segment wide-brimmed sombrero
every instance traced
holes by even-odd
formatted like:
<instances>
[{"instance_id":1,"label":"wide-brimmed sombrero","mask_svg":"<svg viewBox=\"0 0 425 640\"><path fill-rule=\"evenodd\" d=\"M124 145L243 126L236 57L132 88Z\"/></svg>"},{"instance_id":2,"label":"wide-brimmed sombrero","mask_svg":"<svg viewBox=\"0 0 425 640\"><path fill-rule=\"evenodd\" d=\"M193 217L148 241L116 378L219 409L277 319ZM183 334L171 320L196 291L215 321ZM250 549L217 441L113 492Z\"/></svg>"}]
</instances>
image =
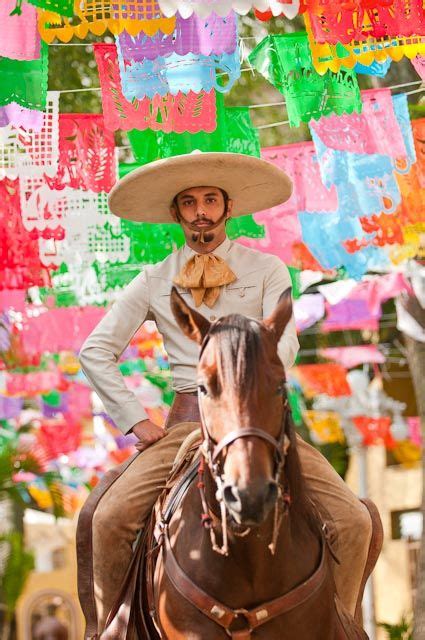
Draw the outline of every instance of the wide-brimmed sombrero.
<instances>
[{"instance_id":1,"label":"wide-brimmed sombrero","mask_svg":"<svg viewBox=\"0 0 425 640\"><path fill-rule=\"evenodd\" d=\"M265 160L241 154L220 152L196 152L159 160L145 165L128 174L115 185L109 195L109 208L117 216L134 221L161 223L173 222L169 209L174 197L179 193L194 186L213 186L225 190L234 202L232 216L251 214L273 207L288 200L292 192L292 184L290 179L284 172Z\"/></svg>"}]
</instances>

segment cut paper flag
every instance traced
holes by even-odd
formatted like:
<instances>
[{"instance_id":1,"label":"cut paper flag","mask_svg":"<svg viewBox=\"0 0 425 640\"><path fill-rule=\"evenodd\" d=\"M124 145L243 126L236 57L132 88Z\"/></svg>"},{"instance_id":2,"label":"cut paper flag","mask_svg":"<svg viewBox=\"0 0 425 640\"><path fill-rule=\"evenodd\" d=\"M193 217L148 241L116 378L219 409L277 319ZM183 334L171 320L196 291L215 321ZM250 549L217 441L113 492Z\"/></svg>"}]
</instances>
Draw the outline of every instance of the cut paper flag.
<instances>
[{"instance_id":1,"label":"cut paper flag","mask_svg":"<svg viewBox=\"0 0 425 640\"><path fill-rule=\"evenodd\" d=\"M320 282L325 278L323 273L307 269L304 270L300 272L300 293L304 293L309 287L314 285Z\"/></svg>"},{"instance_id":2,"label":"cut paper flag","mask_svg":"<svg viewBox=\"0 0 425 640\"><path fill-rule=\"evenodd\" d=\"M362 91L361 96L363 107L361 113L346 114L337 116L333 114L316 122L312 121L309 126L319 137L322 143L330 149L345 151L357 154L380 154L389 156L393 158L401 158L406 157L407 153L402 133L394 111L391 93L389 88L381 88Z\"/></svg>"},{"instance_id":3,"label":"cut paper flag","mask_svg":"<svg viewBox=\"0 0 425 640\"><path fill-rule=\"evenodd\" d=\"M355 126L349 134L348 122L346 118L345 123L345 134L341 132L340 137L340 142L336 142L337 135L329 135L332 122L328 125L324 122L319 132L313 124L310 128L317 153L322 179L326 186L337 185L339 208L346 215L354 217L382 212L393 213L401 200L400 190L394 174L398 167L396 159L381 153L359 153L359 140L361 135ZM403 161L403 172L410 161L407 148L399 159ZM397 132L402 133L398 121L394 132L397 139ZM351 150L342 150L334 147L344 145ZM335 120L334 133L337 129L338 124ZM363 139L367 138L368 133L364 132ZM391 140L387 139L387 145L391 146ZM352 145L350 138L355 141ZM353 150L355 144L357 151ZM374 149L369 144L369 149ZM398 150L402 150L401 144ZM355 120L349 121L354 124Z\"/></svg>"},{"instance_id":4,"label":"cut paper flag","mask_svg":"<svg viewBox=\"0 0 425 640\"><path fill-rule=\"evenodd\" d=\"M319 352L320 356L337 362L346 369L350 369L356 367L361 364L368 363L372 363L383 364L385 361L385 357L383 353L379 351L375 345L361 345L357 346L336 347L321 349Z\"/></svg>"},{"instance_id":5,"label":"cut paper flag","mask_svg":"<svg viewBox=\"0 0 425 640\"><path fill-rule=\"evenodd\" d=\"M390 254L391 259L396 265L405 260L416 256L420 258L425 257L421 236L425 231L425 118L412 121L411 128L416 160L405 172L396 174L402 197L401 203L391 220L381 216L372 218L372 220L362 221L362 225L367 229L372 222L374 229L376 242L385 242L393 245Z\"/></svg>"},{"instance_id":6,"label":"cut paper flag","mask_svg":"<svg viewBox=\"0 0 425 640\"><path fill-rule=\"evenodd\" d=\"M315 40L320 43L338 44L339 43L348 44L354 41L360 43L374 37L380 41L388 37L401 36L412 36L425 34L425 13L421 0L391 0L384 2L377 0L359 0L351 5L339 1L335 2L315 0L305 0L305 5Z\"/></svg>"},{"instance_id":7,"label":"cut paper flag","mask_svg":"<svg viewBox=\"0 0 425 640\"><path fill-rule=\"evenodd\" d=\"M360 63L356 63L354 67L354 71L358 74L362 74L374 76L382 78L386 76L390 68L392 63L392 59L387 59L386 61L380 62L374 61L371 65L367 66Z\"/></svg>"},{"instance_id":8,"label":"cut paper flag","mask_svg":"<svg viewBox=\"0 0 425 640\"><path fill-rule=\"evenodd\" d=\"M63 381L61 373L56 369L48 371L37 371L29 373L14 373L6 372L5 378L6 386L6 394L11 397L28 397L38 395L49 392L53 388L59 389L63 387Z\"/></svg>"},{"instance_id":9,"label":"cut paper flag","mask_svg":"<svg viewBox=\"0 0 425 640\"><path fill-rule=\"evenodd\" d=\"M343 280L338 280L334 282L323 285L318 285L318 290L325 298L327 302L331 305L336 305L344 299L348 297L353 289L357 286L357 282L353 279L347 279Z\"/></svg>"},{"instance_id":10,"label":"cut paper flag","mask_svg":"<svg viewBox=\"0 0 425 640\"><path fill-rule=\"evenodd\" d=\"M350 298L359 300L360 299L366 302L372 313L379 312L383 303L392 298L396 297L405 291L411 292L411 288L408 282L402 273L396 272L392 272L379 276L371 276L356 285L350 294Z\"/></svg>"},{"instance_id":11,"label":"cut paper flag","mask_svg":"<svg viewBox=\"0 0 425 640\"><path fill-rule=\"evenodd\" d=\"M49 420L43 420L37 433L37 439L39 444L44 450L49 460L53 459L76 450L81 443L82 435L81 425L68 415L60 419L53 418Z\"/></svg>"},{"instance_id":12,"label":"cut paper flag","mask_svg":"<svg viewBox=\"0 0 425 640\"><path fill-rule=\"evenodd\" d=\"M23 398L10 398L0 394L0 420L9 420L19 415L23 407Z\"/></svg>"},{"instance_id":13,"label":"cut paper flag","mask_svg":"<svg viewBox=\"0 0 425 640\"><path fill-rule=\"evenodd\" d=\"M379 444L384 444L388 449L392 449L396 445L391 433L391 418L386 416L377 418L366 416L356 416L352 418L352 420L355 426L362 435L363 437L363 445L367 446Z\"/></svg>"},{"instance_id":14,"label":"cut paper flag","mask_svg":"<svg viewBox=\"0 0 425 640\"><path fill-rule=\"evenodd\" d=\"M270 0L268 9L264 10L254 9L255 16L262 21L269 21L274 17L283 16L291 20L295 18L300 11L302 2L299 0Z\"/></svg>"},{"instance_id":15,"label":"cut paper flag","mask_svg":"<svg viewBox=\"0 0 425 640\"><path fill-rule=\"evenodd\" d=\"M293 368L291 372L299 382L306 397L311 398L318 394L325 394L332 397L347 396L351 396L351 389L348 383L345 369L339 364L330 363L328 364L317 364L299 365Z\"/></svg>"},{"instance_id":16,"label":"cut paper flag","mask_svg":"<svg viewBox=\"0 0 425 640\"><path fill-rule=\"evenodd\" d=\"M160 57L164 58L174 54L181 56L191 53L207 56L233 53L237 48L237 17L233 11L223 17L214 13L205 18L192 14L188 19L183 19L180 14L176 14L175 31L170 35L159 32L155 35L150 37L143 33L133 36L124 31L117 37L117 47L125 62L142 62L146 59L154 60Z\"/></svg>"},{"instance_id":17,"label":"cut paper flag","mask_svg":"<svg viewBox=\"0 0 425 640\"><path fill-rule=\"evenodd\" d=\"M207 152L218 151L240 153L260 157L260 146L258 130L252 124L248 107L225 107L222 96L217 96L217 127L212 133L202 132L193 134L185 133L166 133L159 131L146 130L140 131L135 129L128 132L128 136L132 150L138 164L143 164L163 158L190 153L196 150ZM234 218L230 223L236 222Z\"/></svg>"},{"instance_id":18,"label":"cut paper flag","mask_svg":"<svg viewBox=\"0 0 425 640\"><path fill-rule=\"evenodd\" d=\"M401 190L399 184L407 183L411 168L416 156L412 129L409 116L406 96L402 94L392 97L390 103L384 89L383 93L366 93L366 104L379 113L386 100L390 109L386 109L385 120L394 119L397 128L391 127L396 139L399 134L401 145L393 144L391 140L384 141L386 125L377 123L375 128L382 131L379 153L371 146L362 148L368 153L360 153L362 142L370 138L365 129L362 134L357 128L358 119L343 116L344 132L337 140L337 121L334 126L330 117L329 124L324 120L310 125L323 181L326 186L335 185L338 195L339 206L333 220L313 219L301 214L300 219L303 229L303 238L314 255L325 268L344 266L349 275L358 278L368 269L388 264L388 255L374 249L403 242L403 232L396 213L401 201ZM320 242L317 234L321 232L322 224L335 226ZM343 145L352 151L342 150ZM313 226L318 232L313 234ZM347 215L353 219L347 221Z\"/></svg>"},{"instance_id":19,"label":"cut paper flag","mask_svg":"<svg viewBox=\"0 0 425 640\"><path fill-rule=\"evenodd\" d=\"M72 17L74 14L74 0L28 0L31 4L39 8L39 9L43 9L49 12L53 12L61 16L65 16Z\"/></svg>"},{"instance_id":20,"label":"cut paper flag","mask_svg":"<svg viewBox=\"0 0 425 640\"><path fill-rule=\"evenodd\" d=\"M50 187L56 190L61 190L66 186L75 189L97 192L109 192L117 180L117 166L115 154L115 145L113 132L105 128L103 114L66 114L60 114L59 121L59 164L57 174L51 179L47 179Z\"/></svg>"},{"instance_id":21,"label":"cut paper flag","mask_svg":"<svg viewBox=\"0 0 425 640\"><path fill-rule=\"evenodd\" d=\"M0 128L12 126L15 128L21 128L27 130L40 131L44 122L44 115L43 111L31 110L23 107L13 102L0 108Z\"/></svg>"},{"instance_id":22,"label":"cut paper flag","mask_svg":"<svg viewBox=\"0 0 425 640\"><path fill-rule=\"evenodd\" d=\"M298 12L300 4L300 0L287 0L283 2L280 0L159 0L160 8L164 15L169 16L173 16L178 12L184 18L190 17L193 13L204 18L209 16L214 13L220 16L224 16L233 10L239 14L244 15L253 9L263 12L271 11L273 15L277 16L283 13L290 19L294 18Z\"/></svg>"},{"instance_id":23,"label":"cut paper flag","mask_svg":"<svg viewBox=\"0 0 425 640\"><path fill-rule=\"evenodd\" d=\"M75 14L73 18L67 18L51 11L41 11L39 17L39 29L42 39L50 45L56 38L64 42L68 42L75 36L84 40L89 33L101 37L108 29L112 34L117 35L124 31L134 36L142 32L149 36L153 36L160 31L165 34L171 34L175 27L175 18L167 18L162 15L156 0L134 0L130 5L120 0L116 3L112 0L98 0L94 3L90 0L82 0L74 5Z\"/></svg>"},{"instance_id":24,"label":"cut paper flag","mask_svg":"<svg viewBox=\"0 0 425 640\"><path fill-rule=\"evenodd\" d=\"M320 168L313 142L302 142L293 144L263 148L261 152L262 158L270 162L289 175L293 183L293 191L290 199L279 208L288 212L297 211L308 211L313 212L319 210L330 212L335 211L338 205L337 194L334 187L326 188L321 179Z\"/></svg>"},{"instance_id":25,"label":"cut paper flag","mask_svg":"<svg viewBox=\"0 0 425 640\"><path fill-rule=\"evenodd\" d=\"M401 36L383 37L376 38L370 35L361 42L352 41L343 45L339 42L335 44L320 43L315 39L312 31L311 20L309 14L304 14L304 18L313 60L313 64L318 73L324 74L329 71L336 73L343 67L352 69L358 63L368 66L375 62L384 62L389 58L398 62L404 55L410 59L425 53L425 35L416 35L409 37Z\"/></svg>"},{"instance_id":26,"label":"cut paper flag","mask_svg":"<svg viewBox=\"0 0 425 640\"><path fill-rule=\"evenodd\" d=\"M130 103L123 96L121 88L116 47L113 44L94 44L95 57L97 62L101 87L104 118L106 127L111 130L123 129L127 131L134 128L141 130L149 128L158 131L183 133L187 132L196 133L200 131L212 132L216 127L216 100L214 90L207 92L193 93L161 96L157 95L151 100L148 98Z\"/></svg>"},{"instance_id":27,"label":"cut paper flag","mask_svg":"<svg viewBox=\"0 0 425 640\"><path fill-rule=\"evenodd\" d=\"M321 326L322 331L326 332L350 330L364 330L377 331L379 328L379 322L381 315L380 310L373 314L365 300L352 298L342 301L335 305L326 305L326 317Z\"/></svg>"},{"instance_id":28,"label":"cut paper flag","mask_svg":"<svg viewBox=\"0 0 425 640\"><path fill-rule=\"evenodd\" d=\"M425 80L425 55L421 55L417 56L411 60L412 64L420 77L423 80Z\"/></svg>"},{"instance_id":29,"label":"cut paper flag","mask_svg":"<svg viewBox=\"0 0 425 640\"><path fill-rule=\"evenodd\" d=\"M99 194L71 189L67 186L61 191L52 190L41 180L21 180L21 200L23 221L28 230L33 230L33 235L39 237L39 248L41 263L50 268L57 268L64 262L69 267L88 267L97 261L108 261L112 263L126 263L130 254L130 239L123 231L120 219L110 213L108 208L105 194ZM50 216L46 221L45 214L47 210Z\"/></svg>"},{"instance_id":30,"label":"cut paper flag","mask_svg":"<svg viewBox=\"0 0 425 640\"><path fill-rule=\"evenodd\" d=\"M254 215L256 222L265 226L265 239L253 240L243 237L241 244L276 255L288 264L292 265L296 263L293 247L301 241L301 226L296 213L303 210L315 211L318 205L322 206L324 211L333 211L338 207L337 195L334 187L327 189L321 180L320 171L314 147L311 142L304 142L295 144L263 148L261 152L263 158L288 174L293 183L293 193L288 201L269 210Z\"/></svg>"},{"instance_id":31,"label":"cut paper flag","mask_svg":"<svg viewBox=\"0 0 425 640\"><path fill-rule=\"evenodd\" d=\"M269 34L251 53L248 58L251 65L286 97L286 105L290 126L299 126L301 122L305 122L335 113L339 115L356 111L361 112L361 104L360 93L355 72L351 70L342 69L336 73L327 73L320 75L314 70L306 32L300 32L291 34Z\"/></svg>"},{"instance_id":32,"label":"cut paper flag","mask_svg":"<svg viewBox=\"0 0 425 640\"><path fill-rule=\"evenodd\" d=\"M25 60L29 61L34 60L40 57L40 36L37 29L37 11L35 7L25 2L20 6L20 14L14 12L16 5L16 0L3 0L0 4L0 57L4 57L16 60Z\"/></svg>"},{"instance_id":33,"label":"cut paper flag","mask_svg":"<svg viewBox=\"0 0 425 640\"><path fill-rule=\"evenodd\" d=\"M19 176L31 176L54 175L58 167L58 126L59 92L48 92L45 112L42 113L43 122L40 130L18 130L9 125L0 130L0 178L6 177L15 178Z\"/></svg>"},{"instance_id":34,"label":"cut paper flag","mask_svg":"<svg viewBox=\"0 0 425 640\"><path fill-rule=\"evenodd\" d=\"M301 332L310 327L323 318L325 311L324 297L320 294L304 294L299 299L294 301L294 316L295 318L297 331Z\"/></svg>"},{"instance_id":35,"label":"cut paper flag","mask_svg":"<svg viewBox=\"0 0 425 640\"><path fill-rule=\"evenodd\" d=\"M307 410L303 412L303 417L306 425L310 431L311 438L316 444L345 443L345 438L341 423L339 413L313 410Z\"/></svg>"},{"instance_id":36,"label":"cut paper flag","mask_svg":"<svg viewBox=\"0 0 425 640\"><path fill-rule=\"evenodd\" d=\"M0 290L25 290L33 286L48 286L50 282L48 273L40 259L37 239L31 236L30 232L24 227L21 216L19 189L19 183L6 178L0 181ZM4 303L21 310L22 301L8 291Z\"/></svg>"},{"instance_id":37,"label":"cut paper flag","mask_svg":"<svg viewBox=\"0 0 425 640\"><path fill-rule=\"evenodd\" d=\"M411 290L409 284L401 273L394 272L380 276L371 277L359 283L350 290L346 298L334 305L326 305L327 316L322 325L322 330L327 331L358 330L365 329L374 331L378 329L381 315L381 305L386 301L397 296L402 292ZM325 286L320 286L321 292L325 289Z\"/></svg>"},{"instance_id":38,"label":"cut paper flag","mask_svg":"<svg viewBox=\"0 0 425 640\"><path fill-rule=\"evenodd\" d=\"M14 102L29 109L43 110L46 106L48 66L48 55L47 46L42 43L40 51L40 57L32 60L16 60L6 57L0 57L0 75L2 80L0 84L0 107Z\"/></svg>"},{"instance_id":39,"label":"cut paper flag","mask_svg":"<svg viewBox=\"0 0 425 640\"><path fill-rule=\"evenodd\" d=\"M320 212L312 213L299 212L298 216L302 231L302 239L323 269L329 270L343 267L349 277L360 279L368 270L379 266L380 268L389 263L388 257L378 247L369 247L353 253L349 252L343 243L352 238L363 237L364 233L358 218L344 216L343 209L333 213Z\"/></svg>"},{"instance_id":40,"label":"cut paper flag","mask_svg":"<svg viewBox=\"0 0 425 640\"><path fill-rule=\"evenodd\" d=\"M148 97L182 94L206 92L214 90L225 93L229 92L235 82L240 76L240 66L239 53L236 49L232 54L225 53L218 55L212 54L208 56L190 53L183 56L172 54L166 57L159 57L154 60L145 59L141 61L125 61L118 46L118 57L122 90L124 96L128 101L139 100ZM223 74L227 76L227 81L223 83Z\"/></svg>"},{"instance_id":41,"label":"cut paper flag","mask_svg":"<svg viewBox=\"0 0 425 640\"><path fill-rule=\"evenodd\" d=\"M85 340L105 314L105 309L101 307L92 307L88 306L80 308L76 307L45 309L45 312L38 315L32 315L30 307L22 320L19 336L23 350L30 356L35 354L50 353L58 353L62 351L69 351L78 352Z\"/></svg>"}]
</instances>

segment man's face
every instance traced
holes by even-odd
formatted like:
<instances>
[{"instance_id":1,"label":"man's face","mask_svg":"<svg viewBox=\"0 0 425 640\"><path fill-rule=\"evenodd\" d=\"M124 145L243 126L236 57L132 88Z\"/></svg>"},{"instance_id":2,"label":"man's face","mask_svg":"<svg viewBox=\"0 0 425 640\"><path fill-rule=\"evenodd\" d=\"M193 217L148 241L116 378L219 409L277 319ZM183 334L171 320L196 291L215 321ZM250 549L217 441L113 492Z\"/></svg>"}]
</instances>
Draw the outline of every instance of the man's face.
<instances>
[{"instance_id":1,"label":"man's face","mask_svg":"<svg viewBox=\"0 0 425 640\"><path fill-rule=\"evenodd\" d=\"M200 229L206 229L216 223L223 215L225 211L225 202L223 194L218 187L193 187L178 194L176 198L178 210L173 205L171 208L171 214L176 221L178 212L181 218L188 223L194 225ZM232 202L228 201L227 213L230 215Z\"/></svg>"}]
</instances>

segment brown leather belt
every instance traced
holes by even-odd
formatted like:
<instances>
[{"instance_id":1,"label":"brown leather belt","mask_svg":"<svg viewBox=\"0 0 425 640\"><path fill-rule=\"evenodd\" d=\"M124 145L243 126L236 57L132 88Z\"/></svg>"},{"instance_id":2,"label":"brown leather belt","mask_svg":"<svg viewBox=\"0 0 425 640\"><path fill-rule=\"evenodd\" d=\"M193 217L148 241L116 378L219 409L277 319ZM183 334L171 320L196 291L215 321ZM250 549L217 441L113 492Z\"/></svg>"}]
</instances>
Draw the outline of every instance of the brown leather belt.
<instances>
[{"instance_id":1,"label":"brown leather belt","mask_svg":"<svg viewBox=\"0 0 425 640\"><path fill-rule=\"evenodd\" d=\"M174 401L167 418L165 426L166 429L170 429L177 424L183 422L200 422L200 418L198 402L197 392L191 392L189 393L176 393Z\"/></svg>"}]
</instances>

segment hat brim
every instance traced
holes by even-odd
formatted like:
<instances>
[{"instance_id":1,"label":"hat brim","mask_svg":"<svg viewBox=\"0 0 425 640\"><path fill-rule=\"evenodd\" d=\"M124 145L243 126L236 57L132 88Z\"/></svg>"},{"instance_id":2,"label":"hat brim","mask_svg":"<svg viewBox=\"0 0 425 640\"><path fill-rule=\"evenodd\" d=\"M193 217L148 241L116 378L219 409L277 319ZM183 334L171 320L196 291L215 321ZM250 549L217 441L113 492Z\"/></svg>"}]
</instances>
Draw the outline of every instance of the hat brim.
<instances>
[{"instance_id":1,"label":"hat brim","mask_svg":"<svg viewBox=\"0 0 425 640\"><path fill-rule=\"evenodd\" d=\"M292 194L292 183L287 174L272 164L259 158L242 154L210 152L187 154L159 160L145 165L128 174L115 185L109 195L109 208L115 215L132 221L158 223L168 223L173 222L170 212L170 205L177 194L187 189L197 186L212 186L225 190L233 202L232 216L236 217L265 210L287 201Z\"/></svg>"}]
</instances>

